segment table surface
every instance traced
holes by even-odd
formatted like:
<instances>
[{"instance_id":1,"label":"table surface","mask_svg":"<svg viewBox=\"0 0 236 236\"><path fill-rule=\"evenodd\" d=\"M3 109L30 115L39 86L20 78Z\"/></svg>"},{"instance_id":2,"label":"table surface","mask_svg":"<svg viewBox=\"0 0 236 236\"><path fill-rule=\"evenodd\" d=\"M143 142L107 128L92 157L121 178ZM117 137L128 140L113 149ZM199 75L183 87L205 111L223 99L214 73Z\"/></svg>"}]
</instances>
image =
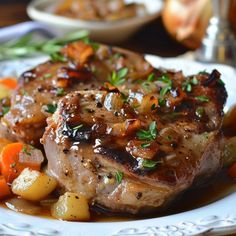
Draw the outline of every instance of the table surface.
<instances>
[{"instance_id":1,"label":"table surface","mask_svg":"<svg viewBox=\"0 0 236 236\"><path fill-rule=\"evenodd\" d=\"M172 57L177 56L186 52L187 48L178 43L168 35L163 25L161 17L160 17L149 24L145 26L131 38L127 41L118 45L119 46L142 53L152 54L161 56L166 57ZM27 15L26 11L26 7L30 0L1 0L0 5L0 27L2 27L30 20Z\"/></svg>"}]
</instances>

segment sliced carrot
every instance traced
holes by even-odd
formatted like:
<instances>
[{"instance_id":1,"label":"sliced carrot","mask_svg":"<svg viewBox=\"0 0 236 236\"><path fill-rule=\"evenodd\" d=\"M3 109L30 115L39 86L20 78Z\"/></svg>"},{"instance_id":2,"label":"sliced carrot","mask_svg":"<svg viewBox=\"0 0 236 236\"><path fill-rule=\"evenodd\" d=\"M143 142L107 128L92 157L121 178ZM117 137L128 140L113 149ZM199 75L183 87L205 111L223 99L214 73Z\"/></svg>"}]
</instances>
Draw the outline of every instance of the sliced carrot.
<instances>
[{"instance_id":1,"label":"sliced carrot","mask_svg":"<svg viewBox=\"0 0 236 236\"><path fill-rule=\"evenodd\" d=\"M11 89L16 89L17 85L17 80L13 78L9 77L1 79L0 80L0 84L1 84Z\"/></svg>"},{"instance_id":2,"label":"sliced carrot","mask_svg":"<svg viewBox=\"0 0 236 236\"><path fill-rule=\"evenodd\" d=\"M0 158L1 171L2 175L6 178L6 181L10 183L16 178L17 178L23 169L22 165L18 163L19 157L20 150L21 152L23 148L23 144L21 143L12 143L7 145L3 148Z\"/></svg>"},{"instance_id":3,"label":"sliced carrot","mask_svg":"<svg viewBox=\"0 0 236 236\"><path fill-rule=\"evenodd\" d=\"M9 140L4 138L0 138L0 154L2 150L7 144L9 144L13 142Z\"/></svg>"},{"instance_id":4,"label":"sliced carrot","mask_svg":"<svg viewBox=\"0 0 236 236\"><path fill-rule=\"evenodd\" d=\"M23 170L28 167L35 170L40 170L41 163L36 161L34 162L29 160L29 162L23 162L19 160L20 154L22 152L26 152L26 154L31 155L27 150L28 150L28 145L24 145L23 143L16 142L18 143L12 143L8 144L4 147L3 148L0 157L0 164L2 176L3 175L8 183L12 183L14 179L18 177Z\"/></svg>"},{"instance_id":5,"label":"sliced carrot","mask_svg":"<svg viewBox=\"0 0 236 236\"><path fill-rule=\"evenodd\" d=\"M7 183L5 178L2 176L0 176L0 199L2 199L10 195L11 193L10 188Z\"/></svg>"},{"instance_id":6,"label":"sliced carrot","mask_svg":"<svg viewBox=\"0 0 236 236\"><path fill-rule=\"evenodd\" d=\"M229 168L228 172L229 176L233 178L236 178L236 163L235 163Z\"/></svg>"}]
</instances>

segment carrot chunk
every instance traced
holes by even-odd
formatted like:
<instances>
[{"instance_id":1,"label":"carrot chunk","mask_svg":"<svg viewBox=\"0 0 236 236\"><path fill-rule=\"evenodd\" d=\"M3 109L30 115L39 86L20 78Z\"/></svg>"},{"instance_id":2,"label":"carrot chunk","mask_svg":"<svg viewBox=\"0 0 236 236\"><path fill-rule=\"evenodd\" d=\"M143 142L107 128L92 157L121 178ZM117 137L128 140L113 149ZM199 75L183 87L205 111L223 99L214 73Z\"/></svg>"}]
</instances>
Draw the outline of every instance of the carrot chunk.
<instances>
[{"instance_id":1,"label":"carrot chunk","mask_svg":"<svg viewBox=\"0 0 236 236\"><path fill-rule=\"evenodd\" d=\"M7 77L7 78L0 79L0 84L1 84L11 89L16 89L17 85L17 80L14 78Z\"/></svg>"},{"instance_id":2,"label":"carrot chunk","mask_svg":"<svg viewBox=\"0 0 236 236\"><path fill-rule=\"evenodd\" d=\"M3 149L1 153L0 158L1 172L4 177L5 177L6 181L10 183L20 174L23 169L23 167L19 162L19 156L20 150L21 152L23 148L23 144L21 143L13 143L6 145Z\"/></svg>"},{"instance_id":3,"label":"carrot chunk","mask_svg":"<svg viewBox=\"0 0 236 236\"><path fill-rule=\"evenodd\" d=\"M7 183L5 178L2 176L0 176L0 199L2 199L10 195L11 193L10 188Z\"/></svg>"}]
</instances>

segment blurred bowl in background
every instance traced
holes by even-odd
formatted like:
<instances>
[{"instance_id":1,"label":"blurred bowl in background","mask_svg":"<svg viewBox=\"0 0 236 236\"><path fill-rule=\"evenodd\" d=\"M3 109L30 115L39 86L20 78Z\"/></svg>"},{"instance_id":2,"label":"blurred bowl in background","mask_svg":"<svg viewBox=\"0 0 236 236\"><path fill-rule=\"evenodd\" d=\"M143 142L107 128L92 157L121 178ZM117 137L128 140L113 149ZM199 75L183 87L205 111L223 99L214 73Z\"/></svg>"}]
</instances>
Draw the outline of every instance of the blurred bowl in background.
<instances>
[{"instance_id":1,"label":"blurred bowl in background","mask_svg":"<svg viewBox=\"0 0 236 236\"><path fill-rule=\"evenodd\" d=\"M71 18L63 16L57 15L53 13L60 2L61 1L55 0L35 0L29 4L27 8L27 12L31 19L42 23L47 26L57 35L65 34L65 33L77 30L84 29L88 30L92 39L95 40L108 43L116 43L124 41L137 31L143 26L156 18L160 15L163 5L163 0L126 0L126 2L131 2L143 4L146 8L147 13L142 16L137 16L115 21L89 21Z\"/></svg>"},{"instance_id":2,"label":"blurred bowl in background","mask_svg":"<svg viewBox=\"0 0 236 236\"><path fill-rule=\"evenodd\" d=\"M211 4L211 0L166 0L165 3L162 14L164 24L167 30L173 38L174 37L177 41L192 49L195 49L199 47L204 36L210 18L212 14ZM233 28L236 34L236 0L231 0L231 5L229 15L229 19Z\"/></svg>"}]
</instances>

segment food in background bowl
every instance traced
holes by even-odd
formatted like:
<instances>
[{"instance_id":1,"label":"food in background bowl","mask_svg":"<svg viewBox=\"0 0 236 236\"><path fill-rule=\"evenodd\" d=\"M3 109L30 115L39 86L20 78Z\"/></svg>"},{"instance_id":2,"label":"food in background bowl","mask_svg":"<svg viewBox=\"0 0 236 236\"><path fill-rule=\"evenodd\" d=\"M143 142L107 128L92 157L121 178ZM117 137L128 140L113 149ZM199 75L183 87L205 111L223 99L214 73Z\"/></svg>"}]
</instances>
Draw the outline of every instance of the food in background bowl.
<instances>
[{"instance_id":1,"label":"food in background bowl","mask_svg":"<svg viewBox=\"0 0 236 236\"><path fill-rule=\"evenodd\" d=\"M99 0L101 1L93 0L64 0L55 10L56 14L68 17L75 18L92 21L98 21L102 20L109 21L119 20L132 17L143 15L147 13L144 5L132 2L127 4L124 0Z\"/></svg>"},{"instance_id":2,"label":"food in background bowl","mask_svg":"<svg viewBox=\"0 0 236 236\"><path fill-rule=\"evenodd\" d=\"M121 11L119 6L119 17L122 16L121 20L88 20L76 18L69 17L61 14L61 15L56 14L55 11L58 7L58 0L34 0L28 5L27 11L29 15L32 19L40 22L46 25L51 28L56 35L67 34L67 33L79 30L84 29L88 30L92 39L97 41L109 43L116 43L121 42L128 39L131 35L138 31L141 27L153 20L159 16L162 9L163 3L161 0L138 0L126 1L134 4L138 6L141 4L145 7L145 14L141 14L138 10L138 13L132 17L127 17L130 13L128 14L125 9L125 7ZM116 15L116 17L109 15L109 19L114 18L118 19ZM106 17L108 18L108 14Z\"/></svg>"}]
</instances>

